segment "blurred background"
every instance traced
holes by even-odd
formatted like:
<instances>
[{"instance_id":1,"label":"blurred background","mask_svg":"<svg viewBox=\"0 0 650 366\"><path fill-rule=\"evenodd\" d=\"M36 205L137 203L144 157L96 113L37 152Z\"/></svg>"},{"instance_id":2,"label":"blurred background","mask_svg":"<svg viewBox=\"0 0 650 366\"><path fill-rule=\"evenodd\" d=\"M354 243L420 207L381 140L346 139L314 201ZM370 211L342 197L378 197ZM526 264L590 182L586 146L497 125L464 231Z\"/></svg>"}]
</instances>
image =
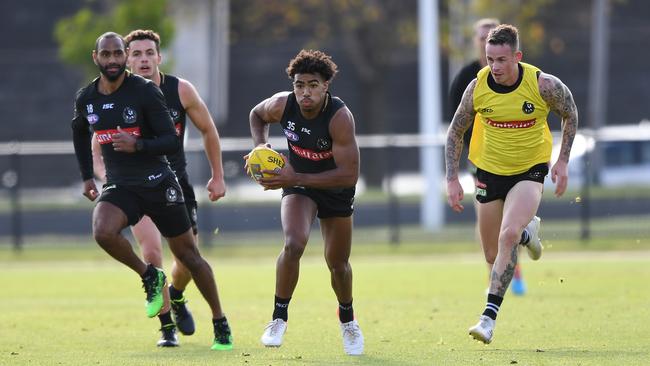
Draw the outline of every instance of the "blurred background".
<instances>
[{"instance_id":1,"label":"blurred background","mask_svg":"<svg viewBox=\"0 0 650 366\"><path fill-rule=\"evenodd\" d=\"M650 112L650 72L648 68L650 29L650 2L642 0L435 0L233 0L137 0L0 1L0 33L7 35L0 45L0 114L4 120L0 136L0 246L24 248L41 243L91 242L91 215L93 204L81 196L81 181L73 151L70 126L75 92L99 74L90 57L97 35L110 30L125 34L136 28L154 29L162 35L163 70L187 79L197 87L212 113L221 137L228 195L217 203L209 203L204 187L210 174L197 130L189 126L187 145L190 178L199 199L199 226L203 245L240 245L267 240L280 244L279 192L265 192L244 174L242 156L252 148L247 113L258 102L276 92L292 89L284 68L302 48L319 48L332 56L340 70L330 90L345 101L355 116L362 161L355 210L356 240L390 243L473 241L474 232L471 178L467 177L465 212L459 215L446 209L442 143L453 110L446 102L450 81L462 66L477 57L472 43L473 23L483 17L494 17L519 27L524 60L561 79L571 89L580 113L580 129L571 154L569 190L562 198L554 198L550 176L539 214L544 219L543 239L574 240L588 246L595 238L628 238L632 247L650 238ZM279 128L271 128L274 148L287 149ZM556 144L560 143L560 123L556 116L549 118Z\"/></svg>"}]
</instances>

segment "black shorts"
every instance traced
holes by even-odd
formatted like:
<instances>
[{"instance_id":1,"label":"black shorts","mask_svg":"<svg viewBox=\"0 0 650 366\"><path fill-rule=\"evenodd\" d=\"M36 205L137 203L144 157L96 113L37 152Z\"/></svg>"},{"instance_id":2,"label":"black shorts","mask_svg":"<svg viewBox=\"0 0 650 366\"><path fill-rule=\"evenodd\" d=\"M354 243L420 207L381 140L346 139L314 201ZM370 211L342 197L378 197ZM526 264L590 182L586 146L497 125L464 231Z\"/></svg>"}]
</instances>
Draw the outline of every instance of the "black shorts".
<instances>
[{"instance_id":1,"label":"black shorts","mask_svg":"<svg viewBox=\"0 0 650 366\"><path fill-rule=\"evenodd\" d=\"M187 231L191 226L184 202L183 194L180 186L174 175L170 174L159 185L152 187L121 185L108 183L104 184L99 201L111 203L121 209L127 217L128 225L134 225L145 215L149 216L164 237L175 237Z\"/></svg>"},{"instance_id":2,"label":"black shorts","mask_svg":"<svg viewBox=\"0 0 650 366\"><path fill-rule=\"evenodd\" d=\"M518 182L527 180L537 182L543 184L546 176L549 170L547 163L542 163L534 166L526 172L510 176L497 175L478 168L476 174L476 198L479 203L487 203L498 199L505 200L507 194Z\"/></svg>"},{"instance_id":3,"label":"black shorts","mask_svg":"<svg viewBox=\"0 0 650 366\"><path fill-rule=\"evenodd\" d=\"M187 172L183 172L177 175L178 181L182 190L184 198L186 208L189 218L193 232L196 235L198 232L197 217L197 207L198 207L193 188L189 181L188 177Z\"/></svg>"},{"instance_id":4,"label":"black shorts","mask_svg":"<svg viewBox=\"0 0 650 366\"><path fill-rule=\"evenodd\" d=\"M293 194L299 194L304 195L312 199L317 204L317 217L321 219L335 217L348 217L352 215L353 211L353 206L355 191L355 187L340 189L319 189L304 187L292 187L283 189L282 197Z\"/></svg>"}]
</instances>

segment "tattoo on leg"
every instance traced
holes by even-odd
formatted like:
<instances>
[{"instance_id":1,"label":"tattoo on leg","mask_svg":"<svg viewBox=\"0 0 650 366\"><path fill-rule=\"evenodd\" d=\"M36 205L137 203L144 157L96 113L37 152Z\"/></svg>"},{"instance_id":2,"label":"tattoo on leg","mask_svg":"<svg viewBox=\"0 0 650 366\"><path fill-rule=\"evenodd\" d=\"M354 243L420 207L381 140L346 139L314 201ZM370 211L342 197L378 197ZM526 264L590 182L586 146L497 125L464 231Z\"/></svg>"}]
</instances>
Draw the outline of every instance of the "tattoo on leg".
<instances>
[{"instance_id":1,"label":"tattoo on leg","mask_svg":"<svg viewBox=\"0 0 650 366\"><path fill-rule=\"evenodd\" d=\"M496 296L497 295L503 298L514 275L516 265L517 261L518 250L517 245L514 245L511 251L510 261L507 265L503 273L499 275L494 268L492 272L491 287L492 290L496 282L497 288Z\"/></svg>"}]
</instances>

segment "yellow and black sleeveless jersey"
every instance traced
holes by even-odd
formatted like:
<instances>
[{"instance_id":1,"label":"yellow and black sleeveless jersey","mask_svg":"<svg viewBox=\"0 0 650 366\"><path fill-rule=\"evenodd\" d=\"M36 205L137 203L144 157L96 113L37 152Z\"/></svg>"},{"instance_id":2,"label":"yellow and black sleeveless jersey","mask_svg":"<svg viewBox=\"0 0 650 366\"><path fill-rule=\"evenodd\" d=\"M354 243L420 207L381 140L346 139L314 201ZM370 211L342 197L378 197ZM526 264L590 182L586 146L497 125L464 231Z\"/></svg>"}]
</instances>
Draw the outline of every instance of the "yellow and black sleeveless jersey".
<instances>
[{"instance_id":1,"label":"yellow and black sleeveless jersey","mask_svg":"<svg viewBox=\"0 0 650 366\"><path fill-rule=\"evenodd\" d=\"M534 66L519 62L519 78L513 86L498 85L492 77L488 66L478 72L473 96L474 108L477 113L469 151L469 159L479 168L494 174L508 176L518 174L526 171L536 164L550 162L552 146L552 137L546 120L550 109L539 93L538 76L541 71Z\"/></svg>"}]
</instances>

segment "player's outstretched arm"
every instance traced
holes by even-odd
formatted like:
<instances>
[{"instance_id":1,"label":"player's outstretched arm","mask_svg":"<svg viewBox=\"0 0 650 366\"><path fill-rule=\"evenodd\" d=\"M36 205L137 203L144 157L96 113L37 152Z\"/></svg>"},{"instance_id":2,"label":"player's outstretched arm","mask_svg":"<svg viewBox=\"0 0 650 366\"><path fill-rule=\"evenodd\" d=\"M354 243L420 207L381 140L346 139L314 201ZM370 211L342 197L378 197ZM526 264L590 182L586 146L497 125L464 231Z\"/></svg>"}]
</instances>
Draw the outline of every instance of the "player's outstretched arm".
<instances>
[{"instance_id":1,"label":"player's outstretched arm","mask_svg":"<svg viewBox=\"0 0 650 366\"><path fill-rule=\"evenodd\" d=\"M207 107L195 88L191 83L183 79L179 79L179 94L181 102L192 122L200 132L202 136L205 153L211 168L211 177L206 186L210 200L215 201L225 196L226 188L224 177L222 161L222 156L218 131Z\"/></svg>"},{"instance_id":2,"label":"player's outstretched arm","mask_svg":"<svg viewBox=\"0 0 650 366\"><path fill-rule=\"evenodd\" d=\"M459 203L463 198L464 194L458 178L459 166L459 162L463 146L463 136L466 130L470 127L474 120L475 114L473 102L473 94L476 83L476 78L467 86L461 101L453 117L447 133L445 149L446 173L447 187L448 203L454 211L459 212L463 210L463 206Z\"/></svg>"},{"instance_id":3,"label":"player's outstretched arm","mask_svg":"<svg viewBox=\"0 0 650 366\"><path fill-rule=\"evenodd\" d=\"M538 81L540 94L546 102L551 110L558 114L562 120L562 140L560 153L558 159L553 166L551 170L551 177L553 182L556 183L555 195L559 197L565 192L568 184L568 165L572 144L577 130L578 122L578 112L572 94L566 85L562 83L560 79L550 74L541 73Z\"/></svg>"}]
</instances>

